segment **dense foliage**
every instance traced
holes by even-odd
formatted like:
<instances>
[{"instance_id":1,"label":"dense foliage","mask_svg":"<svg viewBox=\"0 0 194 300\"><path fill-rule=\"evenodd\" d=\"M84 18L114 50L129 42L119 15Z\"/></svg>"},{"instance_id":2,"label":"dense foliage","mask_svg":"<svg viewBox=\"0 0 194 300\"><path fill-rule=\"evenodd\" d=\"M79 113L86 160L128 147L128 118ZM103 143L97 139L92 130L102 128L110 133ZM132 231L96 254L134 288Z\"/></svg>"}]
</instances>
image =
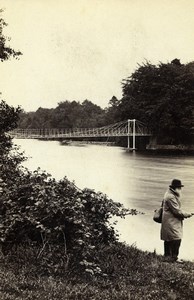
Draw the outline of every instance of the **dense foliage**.
<instances>
[{"instance_id":1,"label":"dense foliage","mask_svg":"<svg viewBox=\"0 0 194 300\"><path fill-rule=\"evenodd\" d=\"M23 128L78 128L99 127L104 125L105 119L104 121L105 115L104 110L98 106L92 103L91 101L86 100L82 103L74 101L70 102L71 101L66 101L60 102L56 108L51 109L39 108L36 112L32 112L26 113L25 112L21 113L20 119L18 127Z\"/></svg>"},{"instance_id":2,"label":"dense foliage","mask_svg":"<svg viewBox=\"0 0 194 300\"><path fill-rule=\"evenodd\" d=\"M52 266L52 262L51 258L60 253L59 261L54 264L56 270L67 267L69 263L71 264L76 263L77 267L83 268L92 273L101 271L96 267L95 260L96 252L101 244L107 244L114 243L117 238L114 228L110 221L113 216L119 216L123 217L127 214L136 214L136 210L127 210L120 204L114 202L101 193L96 193L92 190L87 189L83 190L78 189L74 184L65 178L58 182L47 174L38 170L32 173L27 170L21 168L19 175L11 178L6 176L2 184L4 185L1 195L1 226L0 239L2 244L2 248L5 253L15 245L23 244L39 246L39 251L36 256L46 255L46 262L49 263L46 267Z\"/></svg>"},{"instance_id":3,"label":"dense foliage","mask_svg":"<svg viewBox=\"0 0 194 300\"><path fill-rule=\"evenodd\" d=\"M148 62L139 67L130 77L123 81L123 97L119 105L116 110L120 119L135 118L144 122L153 133L156 136L165 143L177 144L180 143L190 143L191 128L194 126L194 119L193 115L194 109L194 63L190 63L185 65L180 63L180 62L177 58L170 63L161 63L157 66L149 63Z\"/></svg>"}]
</instances>

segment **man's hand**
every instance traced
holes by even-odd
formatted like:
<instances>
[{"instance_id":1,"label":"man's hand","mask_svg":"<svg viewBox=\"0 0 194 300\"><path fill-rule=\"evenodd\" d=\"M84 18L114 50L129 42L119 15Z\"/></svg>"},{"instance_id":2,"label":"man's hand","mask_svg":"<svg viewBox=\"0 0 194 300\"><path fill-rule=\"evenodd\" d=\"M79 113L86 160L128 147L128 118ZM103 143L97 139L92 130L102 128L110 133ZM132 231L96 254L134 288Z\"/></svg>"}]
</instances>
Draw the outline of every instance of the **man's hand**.
<instances>
[{"instance_id":1,"label":"man's hand","mask_svg":"<svg viewBox=\"0 0 194 300\"><path fill-rule=\"evenodd\" d=\"M188 218L192 217L194 214L194 213L184 213L184 217L185 219Z\"/></svg>"}]
</instances>

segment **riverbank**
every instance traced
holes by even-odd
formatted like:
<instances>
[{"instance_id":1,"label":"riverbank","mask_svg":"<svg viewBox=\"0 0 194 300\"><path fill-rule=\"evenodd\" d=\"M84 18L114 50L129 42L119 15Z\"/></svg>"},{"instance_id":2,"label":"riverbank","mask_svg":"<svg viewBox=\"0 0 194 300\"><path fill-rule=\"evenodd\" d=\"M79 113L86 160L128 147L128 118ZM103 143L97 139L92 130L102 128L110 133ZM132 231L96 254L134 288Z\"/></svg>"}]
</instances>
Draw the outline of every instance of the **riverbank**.
<instances>
[{"instance_id":1,"label":"riverbank","mask_svg":"<svg viewBox=\"0 0 194 300\"><path fill-rule=\"evenodd\" d=\"M163 153L177 153L190 154L194 154L194 145L181 145L183 144L177 145L164 145L157 144L153 145L148 145L146 148L146 149L148 152Z\"/></svg>"},{"instance_id":2,"label":"riverbank","mask_svg":"<svg viewBox=\"0 0 194 300\"><path fill-rule=\"evenodd\" d=\"M87 300L91 299L96 300L115 300L142 299L146 300L151 299L155 300L182 299L194 299L194 264L190 262L184 262L183 264L163 262L162 256L158 256L154 253L146 252L139 250L132 246L127 246L120 243L107 246L101 246L96 255L95 259L98 263L102 271L97 277L90 273L80 274L78 268L76 271L68 270L61 274L50 274L42 273L35 258L30 258L30 249L19 250L18 254L15 252L6 256L0 255L1 268L0 269L0 278L1 282L0 297L1 300L17 300L26 299L40 300L44 299L51 300Z\"/></svg>"}]
</instances>

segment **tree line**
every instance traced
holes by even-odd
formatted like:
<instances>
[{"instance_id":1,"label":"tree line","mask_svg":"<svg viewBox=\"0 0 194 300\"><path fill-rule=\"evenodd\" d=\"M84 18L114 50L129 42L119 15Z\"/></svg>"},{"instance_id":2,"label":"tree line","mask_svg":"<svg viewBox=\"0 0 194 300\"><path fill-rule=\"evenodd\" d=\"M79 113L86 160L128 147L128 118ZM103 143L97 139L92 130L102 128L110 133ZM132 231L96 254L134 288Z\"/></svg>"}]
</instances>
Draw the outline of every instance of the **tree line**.
<instances>
[{"instance_id":1,"label":"tree line","mask_svg":"<svg viewBox=\"0 0 194 300\"><path fill-rule=\"evenodd\" d=\"M66 100L59 103L56 108L50 108L52 109L44 108L40 107L36 112L22 112L20 116L20 120L18 126L21 128L77 128L98 127L103 126L105 121L104 118L104 110L99 106L95 104L88 100L86 100L81 103L78 101L71 101Z\"/></svg>"}]
</instances>

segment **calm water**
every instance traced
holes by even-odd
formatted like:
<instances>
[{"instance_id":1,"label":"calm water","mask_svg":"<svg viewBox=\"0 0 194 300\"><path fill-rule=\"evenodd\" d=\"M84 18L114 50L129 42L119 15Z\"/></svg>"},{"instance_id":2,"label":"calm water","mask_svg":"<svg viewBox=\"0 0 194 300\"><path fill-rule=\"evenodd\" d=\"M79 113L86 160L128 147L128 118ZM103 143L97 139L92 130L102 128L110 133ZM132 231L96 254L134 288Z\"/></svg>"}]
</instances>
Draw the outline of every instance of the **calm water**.
<instances>
[{"instance_id":1,"label":"calm water","mask_svg":"<svg viewBox=\"0 0 194 300\"><path fill-rule=\"evenodd\" d=\"M117 227L119 231L121 240L126 241L129 245L134 244L143 250L156 251L161 254L163 253L163 243L160 239L160 225L152 221L153 212L155 208L159 207L165 191L173 178L180 178L185 185L183 192L182 209L188 212L194 212L194 156L166 156L135 153L128 153L123 149L119 147L110 147L94 145L80 146L62 146L56 141L20 140L14 140L30 158L24 165L33 170L39 167L53 175L55 178L60 179L66 176L71 180L74 180L76 185L81 188L88 187L105 193L114 200L122 203L129 208L134 208L146 214L135 216L127 216L125 220L119 220ZM184 236L180 252L180 258L194 260L194 217L184 221Z\"/></svg>"}]
</instances>

